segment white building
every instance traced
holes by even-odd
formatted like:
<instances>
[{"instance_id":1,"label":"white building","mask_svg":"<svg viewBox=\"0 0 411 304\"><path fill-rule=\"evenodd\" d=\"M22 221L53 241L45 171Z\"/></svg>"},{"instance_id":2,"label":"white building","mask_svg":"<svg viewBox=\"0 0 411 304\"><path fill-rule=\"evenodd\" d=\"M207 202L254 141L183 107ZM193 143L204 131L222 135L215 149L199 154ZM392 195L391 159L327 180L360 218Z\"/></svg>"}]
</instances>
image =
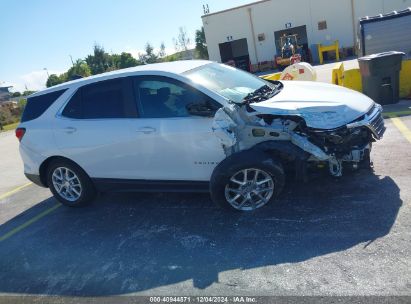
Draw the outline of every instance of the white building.
<instances>
[{"instance_id":1,"label":"white building","mask_svg":"<svg viewBox=\"0 0 411 304\"><path fill-rule=\"evenodd\" d=\"M280 53L279 37L285 34L297 34L299 43L307 53L310 52L314 62L318 62L318 53L317 44L332 44L335 40L339 41L340 48L352 48L357 45L358 22L361 17L378 15L405 9L411 6L411 0L265 0L264 0L202 16L210 59L219 62L235 61L237 66L247 67L249 63L253 64L266 61L273 61L275 56Z\"/></svg>"}]
</instances>

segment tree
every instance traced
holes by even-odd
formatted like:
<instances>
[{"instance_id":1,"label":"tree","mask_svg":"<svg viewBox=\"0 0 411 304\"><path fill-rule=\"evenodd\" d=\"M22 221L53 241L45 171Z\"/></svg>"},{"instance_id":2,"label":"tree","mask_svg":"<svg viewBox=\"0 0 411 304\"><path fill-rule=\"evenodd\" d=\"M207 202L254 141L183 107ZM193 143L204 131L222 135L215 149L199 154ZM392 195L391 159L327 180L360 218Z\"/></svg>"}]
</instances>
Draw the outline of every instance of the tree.
<instances>
[{"instance_id":1,"label":"tree","mask_svg":"<svg viewBox=\"0 0 411 304\"><path fill-rule=\"evenodd\" d=\"M46 84L47 87L51 87L65 82L68 81L67 72L59 75L53 74L51 74L48 78Z\"/></svg>"},{"instance_id":2,"label":"tree","mask_svg":"<svg viewBox=\"0 0 411 304\"><path fill-rule=\"evenodd\" d=\"M22 95L25 96L31 95L32 94L36 92L36 91L29 90L25 90Z\"/></svg>"},{"instance_id":3,"label":"tree","mask_svg":"<svg viewBox=\"0 0 411 304\"><path fill-rule=\"evenodd\" d=\"M163 59L166 55L165 45L163 41L160 46L159 52L158 53L158 57L161 59Z\"/></svg>"},{"instance_id":4,"label":"tree","mask_svg":"<svg viewBox=\"0 0 411 304\"><path fill-rule=\"evenodd\" d=\"M176 61L180 60L182 56L181 57L181 53L176 53L172 54L166 57L165 60L166 61L170 62L175 61Z\"/></svg>"},{"instance_id":5,"label":"tree","mask_svg":"<svg viewBox=\"0 0 411 304\"><path fill-rule=\"evenodd\" d=\"M14 92L12 95L12 97L20 97L21 95L21 93L17 91L18 92Z\"/></svg>"},{"instance_id":6,"label":"tree","mask_svg":"<svg viewBox=\"0 0 411 304\"><path fill-rule=\"evenodd\" d=\"M195 46L196 53L196 57L200 59L207 59L209 58L205 35L204 27L203 26L200 30L196 30L195 37L196 48Z\"/></svg>"},{"instance_id":7,"label":"tree","mask_svg":"<svg viewBox=\"0 0 411 304\"><path fill-rule=\"evenodd\" d=\"M25 98L21 99L18 102L18 112L19 116L22 114L27 103L27 99L23 99Z\"/></svg>"},{"instance_id":8,"label":"tree","mask_svg":"<svg viewBox=\"0 0 411 304\"><path fill-rule=\"evenodd\" d=\"M137 66L142 64L129 53L123 52L122 51L121 55L111 55L114 57L114 56L118 56L118 61L116 65L117 68L120 69L132 67ZM114 58L113 59L114 62Z\"/></svg>"},{"instance_id":9,"label":"tree","mask_svg":"<svg viewBox=\"0 0 411 304\"><path fill-rule=\"evenodd\" d=\"M158 59L158 56L154 53L154 49L152 45L148 43L147 42L146 49L146 54L147 58L146 62L149 64L152 63L156 63Z\"/></svg>"},{"instance_id":10,"label":"tree","mask_svg":"<svg viewBox=\"0 0 411 304\"><path fill-rule=\"evenodd\" d=\"M139 54L139 60L144 64L149 64L158 62L158 56L154 53L154 49L152 45L148 42L145 47L145 53L141 54Z\"/></svg>"},{"instance_id":11,"label":"tree","mask_svg":"<svg viewBox=\"0 0 411 304\"><path fill-rule=\"evenodd\" d=\"M95 44L93 48L93 54L88 55L85 59L77 59L71 68L66 72L59 75L53 74L48 77L46 84L47 88L56 85L81 77L88 77L88 76L109 71L141 65L142 63L136 59L129 53L124 52L120 54L113 54L111 55L105 52L103 47Z\"/></svg>"},{"instance_id":12,"label":"tree","mask_svg":"<svg viewBox=\"0 0 411 304\"><path fill-rule=\"evenodd\" d=\"M23 98L19 100L18 103L18 107L23 110L25 107L27 103L27 99Z\"/></svg>"},{"instance_id":13,"label":"tree","mask_svg":"<svg viewBox=\"0 0 411 304\"><path fill-rule=\"evenodd\" d=\"M175 48L177 52L186 51L189 49L190 42L191 42L189 37L188 36L186 31L185 28L181 27L179 29L179 33L177 39L175 37L174 40Z\"/></svg>"},{"instance_id":14,"label":"tree","mask_svg":"<svg viewBox=\"0 0 411 304\"><path fill-rule=\"evenodd\" d=\"M59 84L62 83L59 77L55 74L51 74L48 78L46 84L47 87L51 87Z\"/></svg>"},{"instance_id":15,"label":"tree","mask_svg":"<svg viewBox=\"0 0 411 304\"><path fill-rule=\"evenodd\" d=\"M187 55L191 41L185 29L186 28L180 27L178 37L173 39L175 47L175 49L177 53L175 54L178 59L183 59L181 58L187 57Z\"/></svg>"},{"instance_id":16,"label":"tree","mask_svg":"<svg viewBox=\"0 0 411 304\"><path fill-rule=\"evenodd\" d=\"M79 78L79 76L83 77L87 77L91 75L91 71L89 66L88 65L85 61L81 59L77 59L73 66L67 71L67 78L68 80L72 80L78 78Z\"/></svg>"},{"instance_id":17,"label":"tree","mask_svg":"<svg viewBox=\"0 0 411 304\"><path fill-rule=\"evenodd\" d=\"M116 54L111 55L111 59L113 63L112 71L113 70L118 69L122 69L137 66L142 64L129 53L123 52L120 55Z\"/></svg>"},{"instance_id":18,"label":"tree","mask_svg":"<svg viewBox=\"0 0 411 304\"><path fill-rule=\"evenodd\" d=\"M103 47L97 44L95 44L93 48L93 53L92 55L88 55L85 60L90 69L92 75L103 73L113 66L113 63L111 57L108 53L106 53Z\"/></svg>"}]
</instances>

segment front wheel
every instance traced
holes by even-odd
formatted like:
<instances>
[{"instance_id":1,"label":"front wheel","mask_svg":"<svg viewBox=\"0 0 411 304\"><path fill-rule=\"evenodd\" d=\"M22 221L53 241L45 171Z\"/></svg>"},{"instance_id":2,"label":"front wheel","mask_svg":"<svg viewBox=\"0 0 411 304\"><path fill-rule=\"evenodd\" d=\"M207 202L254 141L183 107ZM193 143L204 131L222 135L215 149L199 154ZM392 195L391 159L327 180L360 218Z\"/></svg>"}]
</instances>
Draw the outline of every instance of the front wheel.
<instances>
[{"instance_id":1,"label":"front wheel","mask_svg":"<svg viewBox=\"0 0 411 304\"><path fill-rule=\"evenodd\" d=\"M248 211L259 208L267 204L273 196L274 190L274 181L272 176L268 173L266 171L255 168L248 168L236 172L229 180L226 184L224 193L225 195L225 200L235 209L242 211Z\"/></svg>"},{"instance_id":2,"label":"front wheel","mask_svg":"<svg viewBox=\"0 0 411 304\"><path fill-rule=\"evenodd\" d=\"M67 160L55 160L48 166L48 185L55 198L65 205L71 207L77 207L82 206L92 201L96 194L93 184L87 174L77 165Z\"/></svg>"},{"instance_id":3,"label":"front wheel","mask_svg":"<svg viewBox=\"0 0 411 304\"><path fill-rule=\"evenodd\" d=\"M214 202L225 209L243 211L251 211L262 207L273 201L283 189L285 177L283 169L280 163L274 160L263 153L252 154L239 152L239 155L227 159L217 167L213 174L211 181L211 195Z\"/></svg>"}]
</instances>

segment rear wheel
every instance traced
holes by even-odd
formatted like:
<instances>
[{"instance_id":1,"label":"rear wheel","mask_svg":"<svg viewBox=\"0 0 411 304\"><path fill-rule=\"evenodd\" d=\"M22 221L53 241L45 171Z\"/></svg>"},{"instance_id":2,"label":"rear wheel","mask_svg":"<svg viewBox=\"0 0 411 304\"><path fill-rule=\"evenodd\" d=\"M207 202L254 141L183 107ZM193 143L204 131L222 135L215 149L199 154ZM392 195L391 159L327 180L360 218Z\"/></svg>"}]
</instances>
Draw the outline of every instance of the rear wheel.
<instances>
[{"instance_id":1,"label":"rear wheel","mask_svg":"<svg viewBox=\"0 0 411 304\"><path fill-rule=\"evenodd\" d=\"M55 160L49 165L47 178L49 187L56 199L66 206L75 207L82 206L92 201L96 194L93 184L85 172L76 164L67 160Z\"/></svg>"}]
</instances>

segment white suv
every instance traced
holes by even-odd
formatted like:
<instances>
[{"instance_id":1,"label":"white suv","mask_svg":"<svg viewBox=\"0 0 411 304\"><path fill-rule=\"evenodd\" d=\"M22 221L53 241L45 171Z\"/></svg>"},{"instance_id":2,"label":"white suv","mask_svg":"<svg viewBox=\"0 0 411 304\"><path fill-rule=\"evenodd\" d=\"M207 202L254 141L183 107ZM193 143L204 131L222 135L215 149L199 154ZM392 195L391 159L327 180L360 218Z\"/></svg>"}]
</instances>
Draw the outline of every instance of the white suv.
<instances>
[{"instance_id":1,"label":"white suv","mask_svg":"<svg viewBox=\"0 0 411 304\"><path fill-rule=\"evenodd\" d=\"M228 209L246 211L261 207L274 199L283 188L286 173L295 174L298 180L305 180L312 169L326 168L332 176L341 176L344 168L356 168L370 165L369 156L372 142L381 138L385 130L380 106L362 94L337 86L312 82L269 82L232 67L208 61L181 61L141 66L98 75L61 84L30 95L16 134L18 138L26 176L36 184L50 188L55 197L66 206L79 206L89 202L101 191L210 191L213 201Z\"/></svg>"}]
</instances>

